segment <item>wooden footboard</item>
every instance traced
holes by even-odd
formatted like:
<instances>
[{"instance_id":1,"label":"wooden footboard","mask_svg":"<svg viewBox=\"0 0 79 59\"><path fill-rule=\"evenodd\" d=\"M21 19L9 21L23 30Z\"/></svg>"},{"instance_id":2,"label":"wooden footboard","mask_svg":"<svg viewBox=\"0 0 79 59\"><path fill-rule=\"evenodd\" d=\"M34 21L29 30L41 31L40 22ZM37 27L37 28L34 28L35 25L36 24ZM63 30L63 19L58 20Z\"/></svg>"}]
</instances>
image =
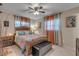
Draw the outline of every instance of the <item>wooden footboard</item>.
<instances>
[{"instance_id":1,"label":"wooden footboard","mask_svg":"<svg viewBox=\"0 0 79 59\"><path fill-rule=\"evenodd\" d=\"M32 46L44 41L48 41L47 37L42 37L32 40L32 42L26 42L26 49L24 54L27 55L33 54L32 53Z\"/></svg>"}]
</instances>

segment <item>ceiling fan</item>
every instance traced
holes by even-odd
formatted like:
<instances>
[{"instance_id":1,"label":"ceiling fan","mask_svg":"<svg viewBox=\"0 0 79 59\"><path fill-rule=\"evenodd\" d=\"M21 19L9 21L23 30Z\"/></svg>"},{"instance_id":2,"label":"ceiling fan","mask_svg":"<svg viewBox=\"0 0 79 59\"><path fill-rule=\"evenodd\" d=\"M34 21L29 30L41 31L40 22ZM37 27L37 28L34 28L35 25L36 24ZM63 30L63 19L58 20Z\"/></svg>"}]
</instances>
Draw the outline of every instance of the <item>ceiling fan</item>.
<instances>
[{"instance_id":1,"label":"ceiling fan","mask_svg":"<svg viewBox=\"0 0 79 59\"><path fill-rule=\"evenodd\" d=\"M22 11L26 12L25 11L29 13L33 13L35 15L39 15L41 13L45 13L43 6L38 5L40 4L36 5L33 5L32 3L32 5L28 7L28 9Z\"/></svg>"}]
</instances>

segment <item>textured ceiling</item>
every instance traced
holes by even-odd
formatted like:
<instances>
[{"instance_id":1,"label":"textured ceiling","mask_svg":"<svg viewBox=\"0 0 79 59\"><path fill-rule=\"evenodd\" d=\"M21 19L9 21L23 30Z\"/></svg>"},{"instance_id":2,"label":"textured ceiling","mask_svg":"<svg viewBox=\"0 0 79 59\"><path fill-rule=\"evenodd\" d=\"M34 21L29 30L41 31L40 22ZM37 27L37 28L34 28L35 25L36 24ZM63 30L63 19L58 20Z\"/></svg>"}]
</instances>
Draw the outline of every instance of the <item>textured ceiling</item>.
<instances>
[{"instance_id":1,"label":"textured ceiling","mask_svg":"<svg viewBox=\"0 0 79 59\"><path fill-rule=\"evenodd\" d=\"M0 5L0 10L1 10L5 12L14 14L20 16L28 17L32 19L39 19L47 15L50 15L56 13L65 11L79 6L79 4L77 3L40 3L39 5L43 6L44 10L46 13L37 15L36 16L32 13L29 13L25 11L24 13L22 10L28 9L29 6L32 6L28 3L4 3L1 7ZM33 5L34 5L34 4L33 3Z\"/></svg>"}]
</instances>

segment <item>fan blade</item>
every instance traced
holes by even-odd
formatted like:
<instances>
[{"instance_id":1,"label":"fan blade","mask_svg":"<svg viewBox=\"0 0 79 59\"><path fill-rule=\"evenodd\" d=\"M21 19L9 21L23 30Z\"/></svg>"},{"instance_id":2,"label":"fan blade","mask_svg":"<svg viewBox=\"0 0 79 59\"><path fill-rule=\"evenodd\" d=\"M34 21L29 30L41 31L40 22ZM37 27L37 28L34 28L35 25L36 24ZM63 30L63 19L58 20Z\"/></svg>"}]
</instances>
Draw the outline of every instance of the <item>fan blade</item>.
<instances>
[{"instance_id":1,"label":"fan blade","mask_svg":"<svg viewBox=\"0 0 79 59\"><path fill-rule=\"evenodd\" d=\"M41 7L40 5L39 9L43 9L42 5Z\"/></svg>"},{"instance_id":2,"label":"fan blade","mask_svg":"<svg viewBox=\"0 0 79 59\"><path fill-rule=\"evenodd\" d=\"M27 13L33 13L35 11L30 11Z\"/></svg>"},{"instance_id":3,"label":"fan blade","mask_svg":"<svg viewBox=\"0 0 79 59\"><path fill-rule=\"evenodd\" d=\"M44 11L40 11L38 12L45 13L45 11Z\"/></svg>"},{"instance_id":4,"label":"fan blade","mask_svg":"<svg viewBox=\"0 0 79 59\"><path fill-rule=\"evenodd\" d=\"M0 3L0 6L2 6L2 3Z\"/></svg>"},{"instance_id":5,"label":"fan blade","mask_svg":"<svg viewBox=\"0 0 79 59\"><path fill-rule=\"evenodd\" d=\"M34 10L32 7L29 7L29 9Z\"/></svg>"},{"instance_id":6,"label":"fan blade","mask_svg":"<svg viewBox=\"0 0 79 59\"><path fill-rule=\"evenodd\" d=\"M27 7L29 8L22 11L31 11L35 10L31 7Z\"/></svg>"},{"instance_id":7,"label":"fan blade","mask_svg":"<svg viewBox=\"0 0 79 59\"><path fill-rule=\"evenodd\" d=\"M26 9L28 10L22 10L25 11L29 11L31 9Z\"/></svg>"}]
</instances>

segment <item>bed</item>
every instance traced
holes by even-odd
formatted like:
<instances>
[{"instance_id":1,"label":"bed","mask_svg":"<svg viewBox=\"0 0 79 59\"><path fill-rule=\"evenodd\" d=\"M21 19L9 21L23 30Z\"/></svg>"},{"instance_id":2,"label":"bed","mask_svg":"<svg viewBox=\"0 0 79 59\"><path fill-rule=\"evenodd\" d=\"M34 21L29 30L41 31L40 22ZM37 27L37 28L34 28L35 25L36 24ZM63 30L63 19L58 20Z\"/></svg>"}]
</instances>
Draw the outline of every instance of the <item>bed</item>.
<instances>
[{"instance_id":1,"label":"bed","mask_svg":"<svg viewBox=\"0 0 79 59\"><path fill-rule=\"evenodd\" d=\"M22 31L23 32L22 35L17 35L15 36L15 41L17 45L21 49L22 53L25 53L26 54L27 53L27 54L30 54L32 49L31 49L33 45L34 45L44 40L47 40L47 37L46 34L42 33L41 34L31 34L31 35L30 34L24 34L24 32ZM44 39L41 39L41 38L44 38ZM25 52L27 52L25 53Z\"/></svg>"}]
</instances>

